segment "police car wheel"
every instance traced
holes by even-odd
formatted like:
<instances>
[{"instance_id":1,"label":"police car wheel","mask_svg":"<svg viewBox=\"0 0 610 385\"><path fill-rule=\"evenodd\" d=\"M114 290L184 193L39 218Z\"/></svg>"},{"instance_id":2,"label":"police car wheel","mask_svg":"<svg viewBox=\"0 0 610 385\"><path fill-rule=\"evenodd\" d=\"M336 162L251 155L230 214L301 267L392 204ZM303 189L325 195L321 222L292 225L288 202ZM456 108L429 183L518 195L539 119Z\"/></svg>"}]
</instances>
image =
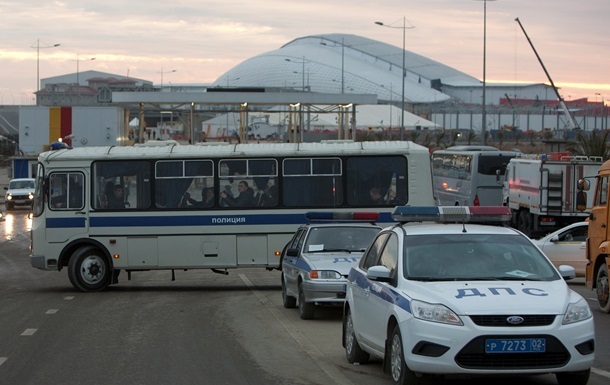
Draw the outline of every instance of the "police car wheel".
<instances>
[{"instance_id":1,"label":"police car wheel","mask_svg":"<svg viewBox=\"0 0 610 385\"><path fill-rule=\"evenodd\" d=\"M556 378L559 385L586 385L588 381L590 374L590 369L585 371L575 372L570 372L556 373Z\"/></svg>"},{"instance_id":2,"label":"police car wheel","mask_svg":"<svg viewBox=\"0 0 610 385\"><path fill-rule=\"evenodd\" d=\"M399 385L420 385L428 383L425 378L416 376L415 373L408 368L405 361L403 351L402 338L399 326L397 324L393 330L388 348L390 352L386 352L389 356L390 373L394 384Z\"/></svg>"},{"instance_id":3,"label":"police car wheel","mask_svg":"<svg viewBox=\"0 0 610 385\"><path fill-rule=\"evenodd\" d=\"M282 294L283 304L284 308L295 308L296 306L296 298L295 298L291 296L287 295L286 286L283 274L282 274L281 278L282 282L281 281L282 287Z\"/></svg>"},{"instance_id":4,"label":"police car wheel","mask_svg":"<svg viewBox=\"0 0 610 385\"><path fill-rule=\"evenodd\" d=\"M599 269L597 274L596 281L596 290L598 303L601 310L606 313L610 313L610 292L608 270L606 265L602 264Z\"/></svg>"},{"instance_id":5,"label":"police car wheel","mask_svg":"<svg viewBox=\"0 0 610 385\"><path fill-rule=\"evenodd\" d=\"M362 350L356 338L353 325L353 321L351 313L348 309L343 322L343 330L344 344L346 352L346 357L349 363L353 364L356 363L361 364L365 364L369 361L370 355L366 352Z\"/></svg>"},{"instance_id":6,"label":"police car wheel","mask_svg":"<svg viewBox=\"0 0 610 385\"><path fill-rule=\"evenodd\" d=\"M305 296L301 284L299 284L299 298L298 303L300 318L306 320L313 319L315 311L315 303L305 302Z\"/></svg>"}]
</instances>

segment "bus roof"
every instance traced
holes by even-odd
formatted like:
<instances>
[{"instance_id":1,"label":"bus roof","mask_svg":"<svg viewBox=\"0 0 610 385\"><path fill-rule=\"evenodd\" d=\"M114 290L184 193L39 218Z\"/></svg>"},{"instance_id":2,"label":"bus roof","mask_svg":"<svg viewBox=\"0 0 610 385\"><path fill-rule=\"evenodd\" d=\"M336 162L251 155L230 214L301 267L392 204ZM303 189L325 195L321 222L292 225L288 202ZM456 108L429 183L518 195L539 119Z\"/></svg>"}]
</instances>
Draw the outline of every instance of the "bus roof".
<instances>
[{"instance_id":1,"label":"bus roof","mask_svg":"<svg viewBox=\"0 0 610 385\"><path fill-rule=\"evenodd\" d=\"M230 144L204 143L192 145L182 145L171 143L164 145L82 147L71 149L64 149L44 152L39 155L39 162L49 162L55 160L70 160L117 159L160 158L199 157L204 156L215 157L268 156L321 155L336 156L357 153L363 150L372 155L385 155L394 153L398 150L411 153L422 153L429 154L428 148L409 141L376 141L364 142L342 141L323 141L314 143L264 143Z\"/></svg>"}]
</instances>

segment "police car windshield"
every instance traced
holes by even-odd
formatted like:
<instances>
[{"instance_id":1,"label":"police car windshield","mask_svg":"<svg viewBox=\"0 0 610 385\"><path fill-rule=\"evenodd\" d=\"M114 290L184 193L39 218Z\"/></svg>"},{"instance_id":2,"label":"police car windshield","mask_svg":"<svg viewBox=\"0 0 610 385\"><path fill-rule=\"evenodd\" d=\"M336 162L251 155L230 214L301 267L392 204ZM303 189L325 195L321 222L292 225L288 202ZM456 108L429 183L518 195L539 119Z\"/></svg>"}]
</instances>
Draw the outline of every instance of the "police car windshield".
<instances>
[{"instance_id":1,"label":"police car windshield","mask_svg":"<svg viewBox=\"0 0 610 385\"><path fill-rule=\"evenodd\" d=\"M428 235L413 235L405 237L404 262L404 276L412 280L430 281L479 280L552 280L561 279L556 271L539 250L526 239L519 235L499 235L460 233L462 234Z\"/></svg>"},{"instance_id":2,"label":"police car windshield","mask_svg":"<svg viewBox=\"0 0 610 385\"><path fill-rule=\"evenodd\" d=\"M380 230L375 227L371 227L326 226L324 227L317 227L311 228L306 241L304 250L309 253L316 252L334 252L338 251L355 252L364 252L373 239Z\"/></svg>"}]
</instances>

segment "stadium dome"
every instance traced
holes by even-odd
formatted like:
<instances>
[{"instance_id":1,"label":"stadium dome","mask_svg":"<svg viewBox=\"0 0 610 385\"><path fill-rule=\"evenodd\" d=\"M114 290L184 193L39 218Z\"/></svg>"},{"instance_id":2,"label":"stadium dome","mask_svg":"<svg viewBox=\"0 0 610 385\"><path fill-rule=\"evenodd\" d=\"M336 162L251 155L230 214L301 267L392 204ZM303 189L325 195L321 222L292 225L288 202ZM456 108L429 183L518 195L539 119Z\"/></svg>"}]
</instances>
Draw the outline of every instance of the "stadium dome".
<instances>
[{"instance_id":1,"label":"stadium dome","mask_svg":"<svg viewBox=\"0 0 610 385\"><path fill-rule=\"evenodd\" d=\"M359 36L347 34L323 34L298 38L275 50L248 59L229 70L214 82L213 86L283 88L322 93L342 93L376 94L380 102L399 102L403 94L401 80L403 53L402 48ZM441 84L460 86L481 86L478 79L435 61L409 51L405 51L405 102L412 104L441 102L449 100L450 96L439 91Z\"/></svg>"}]
</instances>

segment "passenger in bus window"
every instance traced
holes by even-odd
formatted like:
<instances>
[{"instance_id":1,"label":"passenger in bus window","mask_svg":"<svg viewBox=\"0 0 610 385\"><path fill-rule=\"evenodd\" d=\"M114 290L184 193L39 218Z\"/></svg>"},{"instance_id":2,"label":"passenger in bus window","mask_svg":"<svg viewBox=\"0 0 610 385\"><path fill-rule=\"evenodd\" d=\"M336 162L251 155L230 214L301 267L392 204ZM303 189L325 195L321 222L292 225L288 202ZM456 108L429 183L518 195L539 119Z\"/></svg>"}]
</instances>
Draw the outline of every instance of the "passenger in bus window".
<instances>
[{"instance_id":1,"label":"passenger in bus window","mask_svg":"<svg viewBox=\"0 0 610 385\"><path fill-rule=\"evenodd\" d=\"M369 194L370 198L372 204L376 204L380 205L385 204L383 195L381 193L380 189L377 187L372 187L370 190Z\"/></svg>"},{"instance_id":2,"label":"passenger in bus window","mask_svg":"<svg viewBox=\"0 0 610 385\"><path fill-rule=\"evenodd\" d=\"M236 197L232 197L227 194L225 190L221 192L221 202L223 206L227 207L243 207L252 206L254 202L254 189L250 188L247 182L243 180L239 182L238 187L239 195Z\"/></svg>"},{"instance_id":3,"label":"passenger in bus window","mask_svg":"<svg viewBox=\"0 0 610 385\"><path fill-rule=\"evenodd\" d=\"M378 187L373 187L370 191L370 195L371 203L379 205L393 204L395 203L395 199L396 193L392 190L388 190L384 197Z\"/></svg>"},{"instance_id":4,"label":"passenger in bus window","mask_svg":"<svg viewBox=\"0 0 610 385\"><path fill-rule=\"evenodd\" d=\"M203 188L201 193L202 197L202 201L196 201L195 199L191 198L190 193L186 192L183 199L183 202L180 207L188 207L188 205L199 207L212 207L214 204L214 192L213 188Z\"/></svg>"},{"instance_id":5,"label":"passenger in bus window","mask_svg":"<svg viewBox=\"0 0 610 385\"><path fill-rule=\"evenodd\" d=\"M108 208L113 209L124 209L126 208L124 198L124 189L122 185L115 185L113 189L113 193L112 195L108 197Z\"/></svg>"}]
</instances>

